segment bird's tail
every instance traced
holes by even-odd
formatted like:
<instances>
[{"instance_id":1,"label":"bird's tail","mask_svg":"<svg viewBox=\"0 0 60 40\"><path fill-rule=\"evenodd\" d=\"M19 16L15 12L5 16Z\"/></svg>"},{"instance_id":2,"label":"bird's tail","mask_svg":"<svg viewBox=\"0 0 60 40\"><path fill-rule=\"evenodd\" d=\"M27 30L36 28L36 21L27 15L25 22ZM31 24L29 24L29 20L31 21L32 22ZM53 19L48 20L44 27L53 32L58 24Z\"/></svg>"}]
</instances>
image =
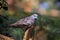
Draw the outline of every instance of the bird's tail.
<instances>
[{"instance_id":1,"label":"bird's tail","mask_svg":"<svg viewBox=\"0 0 60 40\"><path fill-rule=\"evenodd\" d=\"M15 24L10 24L7 26L12 27L17 27L19 25Z\"/></svg>"}]
</instances>

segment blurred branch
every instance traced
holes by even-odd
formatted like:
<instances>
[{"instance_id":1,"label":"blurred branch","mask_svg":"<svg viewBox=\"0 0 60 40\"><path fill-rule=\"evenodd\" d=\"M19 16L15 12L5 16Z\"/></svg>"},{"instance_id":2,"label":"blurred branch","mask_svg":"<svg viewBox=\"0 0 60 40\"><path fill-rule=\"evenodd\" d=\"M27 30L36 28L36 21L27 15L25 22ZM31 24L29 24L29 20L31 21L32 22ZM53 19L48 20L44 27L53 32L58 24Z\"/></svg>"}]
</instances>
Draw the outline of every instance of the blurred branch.
<instances>
[{"instance_id":1,"label":"blurred branch","mask_svg":"<svg viewBox=\"0 0 60 40\"><path fill-rule=\"evenodd\" d=\"M15 40L11 38L0 34L0 40Z\"/></svg>"}]
</instances>

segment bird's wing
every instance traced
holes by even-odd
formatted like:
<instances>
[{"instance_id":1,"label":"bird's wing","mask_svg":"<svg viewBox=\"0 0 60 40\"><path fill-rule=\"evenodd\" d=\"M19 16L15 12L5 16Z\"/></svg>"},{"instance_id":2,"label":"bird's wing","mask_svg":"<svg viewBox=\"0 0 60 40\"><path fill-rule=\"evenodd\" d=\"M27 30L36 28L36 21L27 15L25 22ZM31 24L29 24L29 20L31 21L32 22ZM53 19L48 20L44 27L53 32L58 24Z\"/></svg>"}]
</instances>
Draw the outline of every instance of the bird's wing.
<instances>
[{"instance_id":1,"label":"bird's wing","mask_svg":"<svg viewBox=\"0 0 60 40\"><path fill-rule=\"evenodd\" d=\"M25 25L28 20L27 21L28 17L21 19L18 21L10 25L11 26L18 26L19 24L19 26L24 24Z\"/></svg>"},{"instance_id":2,"label":"bird's wing","mask_svg":"<svg viewBox=\"0 0 60 40\"><path fill-rule=\"evenodd\" d=\"M26 18L21 19L18 21L12 24L11 25L11 26L15 26L26 25L33 25L34 21L34 19L30 17L26 17Z\"/></svg>"}]
</instances>

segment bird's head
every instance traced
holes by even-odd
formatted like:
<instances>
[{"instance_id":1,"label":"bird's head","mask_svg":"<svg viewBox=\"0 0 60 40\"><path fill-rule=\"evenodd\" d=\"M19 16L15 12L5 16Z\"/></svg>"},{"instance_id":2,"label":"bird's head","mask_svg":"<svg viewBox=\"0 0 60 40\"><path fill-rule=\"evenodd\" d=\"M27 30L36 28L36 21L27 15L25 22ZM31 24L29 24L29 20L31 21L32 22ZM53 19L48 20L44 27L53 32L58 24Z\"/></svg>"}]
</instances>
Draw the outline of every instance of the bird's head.
<instances>
[{"instance_id":1,"label":"bird's head","mask_svg":"<svg viewBox=\"0 0 60 40\"><path fill-rule=\"evenodd\" d=\"M36 14L34 14L30 16L32 17L32 18L36 20L38 19L38 15Z\"/></svg>"}]
</instances>

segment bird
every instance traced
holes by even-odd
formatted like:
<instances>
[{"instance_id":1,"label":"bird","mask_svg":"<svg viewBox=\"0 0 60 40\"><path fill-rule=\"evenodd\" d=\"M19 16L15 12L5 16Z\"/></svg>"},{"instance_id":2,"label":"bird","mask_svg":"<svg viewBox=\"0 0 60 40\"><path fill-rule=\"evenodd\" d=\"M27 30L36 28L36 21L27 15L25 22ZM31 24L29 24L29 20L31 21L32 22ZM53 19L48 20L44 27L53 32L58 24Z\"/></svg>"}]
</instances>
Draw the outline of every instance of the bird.
<instances>
[{"instance_id":1,"label":"bird","mask_svg":"<svg viewBox=\"0 0 60 40\"><path fill-rule=\"evenodd\" d=\"M32 27L32 29L34 24L38 18L38 14L32 14L31 16L23 18L14 23L13 23L8 26L15 27L19 28L19 27L25 30L27 30L27 29Z\"/></svg>"}]
</instances>

